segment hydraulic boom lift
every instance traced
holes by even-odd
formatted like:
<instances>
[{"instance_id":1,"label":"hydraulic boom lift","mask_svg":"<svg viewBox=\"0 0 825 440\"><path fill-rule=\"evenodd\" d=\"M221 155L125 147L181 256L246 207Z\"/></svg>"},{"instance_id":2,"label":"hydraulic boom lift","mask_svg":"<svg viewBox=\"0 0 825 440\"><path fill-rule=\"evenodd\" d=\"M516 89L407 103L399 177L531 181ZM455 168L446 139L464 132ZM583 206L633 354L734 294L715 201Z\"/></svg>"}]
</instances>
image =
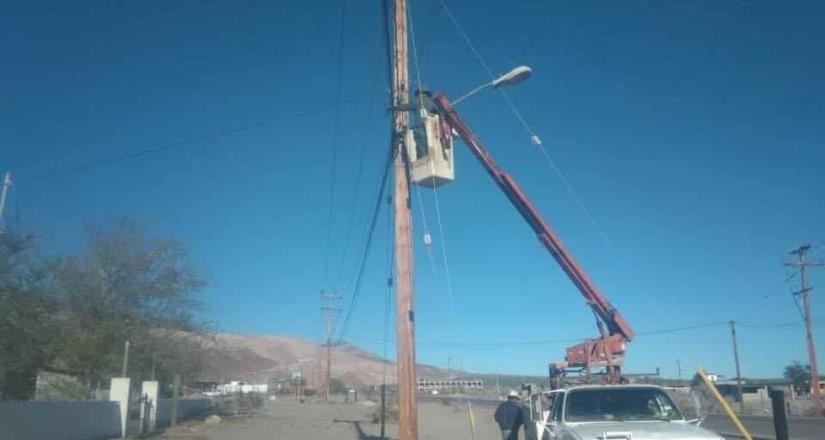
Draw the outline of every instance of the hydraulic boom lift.
<instances>
[{"instance_id":1,"label":"hydraulic boom lift","mask_svg":"<svg viewBox=\"0 0 825 440\"><path fill-rule=\"evenodd\" d=\"M565 362L550 364L551 381L559 385L564 377L571 374L583 375L586 380L591 380L592 374L599 374L606 382L618 382L622 380L620 375L627 343L633 339L634 332L618 310L603 295L566 248L557 234L539 212L513 178L498 166L468 125L464 123L448 99L439 93L433 100L437 116L428 117L441 119L437 136L426 135L432 142L429 154L434 155L441 153L443 157L450 156L449 180L452 180L452 142L452 131L457 133L520 214L536 234L539 240L554 258L581 293L597 318L599 337L590 339L580 344L567 348ZM441 151L434 151L433 144L440 147ZM439 171L432 165L433 174ZM430 186L436 184L435 175Z\"/></svg>"}]
</instances>

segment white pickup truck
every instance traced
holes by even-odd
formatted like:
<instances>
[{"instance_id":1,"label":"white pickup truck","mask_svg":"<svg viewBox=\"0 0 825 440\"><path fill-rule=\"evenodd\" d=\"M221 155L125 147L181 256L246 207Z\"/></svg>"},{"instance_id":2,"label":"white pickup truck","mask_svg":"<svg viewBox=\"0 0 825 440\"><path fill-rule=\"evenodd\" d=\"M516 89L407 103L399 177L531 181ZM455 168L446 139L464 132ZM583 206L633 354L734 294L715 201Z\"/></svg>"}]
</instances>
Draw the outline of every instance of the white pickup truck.
<instances>
[{"instance_id":1,"label":"white pickup truck","mask_svg":"<svg viewBox=\"0 0 825 440\"><path fill-rule=\"evenodd\" d=\"M536 430L541 440L724 440L721 436L699 426L700 420L686 420L666 391L662 387L647 385L580 385L544 393L545 409L533 414Z\"/></svg>"}]
</instances>

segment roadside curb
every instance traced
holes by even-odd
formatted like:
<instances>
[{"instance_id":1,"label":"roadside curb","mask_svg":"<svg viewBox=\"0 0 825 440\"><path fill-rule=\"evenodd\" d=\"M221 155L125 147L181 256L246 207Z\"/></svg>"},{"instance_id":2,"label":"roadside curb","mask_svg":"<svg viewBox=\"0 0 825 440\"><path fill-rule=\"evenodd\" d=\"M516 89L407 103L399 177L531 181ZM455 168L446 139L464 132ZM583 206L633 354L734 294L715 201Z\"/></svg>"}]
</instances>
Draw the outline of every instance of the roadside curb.
<instances>
[{"instance_id":1,"label":"roadside curb","mask_svg":"<svg viewBox=\"0 0 825 440\"><path fill-rule=\"evenodd\" d=\"M743 435L739 433L729 432L718 432L716 433L726 438L745 439ZM751 435L752 440L775 440L775 438L771 436ZM807 440L807 439L796 437L791 437L791 440Z\"/></svg>"},{"instance_id":2,"label":"roadside curb","mask_svg":"<svg viewBox=\"0 0 825 440\"><path fill-rule=\"evenodd\" d=\"M726 438L731 438L742 439L746 438L742 434L738 433L728 432L718 432L718 434ZM763 436L751 435L752 440L776 440L772 437L768 436ZM803 439L793 439L796 440L805 440Z\"/></svg>"}]
</instances>

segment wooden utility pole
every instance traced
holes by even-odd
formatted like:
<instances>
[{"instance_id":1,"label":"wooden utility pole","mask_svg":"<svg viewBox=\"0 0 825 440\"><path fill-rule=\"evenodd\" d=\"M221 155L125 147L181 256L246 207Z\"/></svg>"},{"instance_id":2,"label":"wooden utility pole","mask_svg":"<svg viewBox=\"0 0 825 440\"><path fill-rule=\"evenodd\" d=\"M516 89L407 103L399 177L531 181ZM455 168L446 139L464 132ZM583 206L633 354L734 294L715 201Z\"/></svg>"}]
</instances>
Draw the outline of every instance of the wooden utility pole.
<instances>
[{"instance_id":1,"label":"wooden utility pole","mask_svg":"<svg viewBox=\"0 0 825 440\"><path fill-rule=\"evenodd\" d=\"M806 261L805 255L811 248L811 244L802 244L797 248L789 252L789 254L798 256L798 261L793 263L786 263L786 266L793 266L799 269L801 280L801 290L794 293L802 296L803 316L805 323L807 346L808 350L811 375L810 387L816 415L819 416L823 415L823 411L817 362L817 358L812 326L810 296L812 288L808 286L806 267L823 266L825 263L811 263Z\"/></svg>"},{"instance_id":2,"label":"wooden utility pole","mask_svg":"<svg viewBox=\"0 0 825 440\"><path fill-rule=\"evenodd\" d=\"M392 141L396 151L394 159L394 177L395 257L397 344L397 374L399 409L399 440L417 440L417 408L414 335L414 301L412 277L411 210L406 164L405 136L409 126L409 114L407 110L402 110L409 102L408 63L407 4L406 0L394 0L394 32L392 56L392 76L393 122Z\"/></svg>"},{"instance_id":3,"label":"wooden utility pole","mask_svg":"<svg viewBox=\"0 0 825 440\"><path fill-rule=\"evenodd\" d=\"M338 300L343 297L338 294L322 292L322 314L325 321L326 343L326 371L324 397L325 402L329 400L331 385L332 360L331 355L332 339L334 327L334 322L341 309L336 305Z\"/></svg>"},{"instance_id":4,"label":"wooden utility pole","mask_svg":"<svg viewBox=\"0 0 825 440\"><path fill-rule=\"evenodd\" d=\"M11 178L11 174L8 170L5 174L4 179L2 185L2 190L0 190L0 233L2 233L4 229L3 216L7 199L8 191L12 184Z\"/></svg>"},{"instance_id":5,"label":"wooden utility pole","mask_svg":"<svg viewBox=\"0 0 825 440\"><path fill-rule=\"evenodd\" d=\"M126 340L124 346L124 350L122 360L122 372L121 377L127 377L129 358L130 345L130 341Z\"/></svg>"},{"instance_id":6,"label":"wooden utility pole","mask_svg":"<svg viewBox=\"0 0 825 440\"><path fill-rule=\"evenodd\" d=\"M744 413L744 406L742 386L740 368L736 330L735 321L730 321L730 325L732 338L732 342L735 364L736 372L737 394L739 401L740 413Z\"/></svg>"},{"instance_id":7,"label":"wooden utility pole","mask_svg":"<svg viewBox=\"0 0 825 440\"><path fill-rule=\"evenodd\" d=\"M180 387L181 378L180 374L175 374L173 384L173 394L171 414L171 426L177 426L179 405Z\"/></svg>"}]
</instances>

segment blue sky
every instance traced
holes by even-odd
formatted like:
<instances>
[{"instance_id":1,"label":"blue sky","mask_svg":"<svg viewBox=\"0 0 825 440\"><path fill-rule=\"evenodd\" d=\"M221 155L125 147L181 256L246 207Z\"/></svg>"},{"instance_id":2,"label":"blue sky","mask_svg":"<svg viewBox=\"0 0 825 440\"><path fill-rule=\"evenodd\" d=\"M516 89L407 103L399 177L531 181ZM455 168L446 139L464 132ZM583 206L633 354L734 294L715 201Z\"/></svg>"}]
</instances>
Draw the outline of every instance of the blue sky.
<instances>
[{"instance_id":1,"label":"blue sky","mask_svg":"<svg viewBox=\"0 0 825 440\"><path fill-rule=\"evenodd\" d=\"M139 219L159 235L185 240L210 284L204 295L207 316L225 331L288 334L320 340L319 290L341 290L347 308L388 141L385 68L381 43L381 13L377 2L346 0L340 123L330 252L326 242L337 83L340 2L186 2L124 3L5 2L0 6L0 51L5 54L0 79L5 84L0 115L0 168L12 170L16 181L6 220L38 235L46 252L74 252L81 246L83 224L126 215ZM806 359L801 325L776 326L798 320L782 264L785 252L803 240L825 246L823 188L825 117L824 7L816 2L519 2L455 1L446 2L493 71L503 72L520 63L534 67L532 79L507 91L609 239L604 241L497 93L479 94L459 109L503 167L515 176L605 294L640 333L737 319L744 376L776 376L789 361ZM438 191L455 303L450 312L432 192L424 190L414 206L418 360L483 372L544 373L548 362L561 359L567 343L507 344L512 341L563 340L596 336L593 319L580 296L467 150L458 143L456 181ZM411 0L423 84L456 97L487 78L437 1ZM641 335L630 345L627 370L675 374L675 359L732 376L733 366L728 328L720 325L682 332ZM384 310L388 216L382 211L361 292L347 330L351 342L380 353ZM825 299L816 289L817 339L825 345ZM432 266L422 243L422 212L435 239ZM813 285L825 286L825 270L811 273ZM103 162L148 149L156 151L108 163Z\"/></svg>"}]
</instances>

